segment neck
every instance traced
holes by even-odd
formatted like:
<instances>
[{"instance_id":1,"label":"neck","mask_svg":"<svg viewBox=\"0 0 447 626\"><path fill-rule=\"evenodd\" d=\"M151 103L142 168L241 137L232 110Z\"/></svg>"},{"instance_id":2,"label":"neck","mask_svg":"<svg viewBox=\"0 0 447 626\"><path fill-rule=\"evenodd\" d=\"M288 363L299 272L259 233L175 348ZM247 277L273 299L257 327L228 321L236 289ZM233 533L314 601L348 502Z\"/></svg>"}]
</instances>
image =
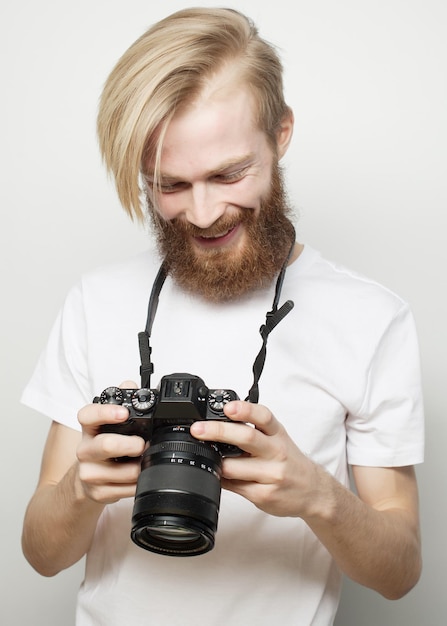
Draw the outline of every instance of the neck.
<instances>
[{"instance_id":1,"label":"neck","mask_svg":"<svg viewBox=\"0 0 447 626\"><path fill-rule=\"evenodd\" d=\"M296 242L292 250L289 260L288 264L289 266L295 261L296 261L302 252L304 248L304 245L297 242Z\"/></svg>"}]
</instances>

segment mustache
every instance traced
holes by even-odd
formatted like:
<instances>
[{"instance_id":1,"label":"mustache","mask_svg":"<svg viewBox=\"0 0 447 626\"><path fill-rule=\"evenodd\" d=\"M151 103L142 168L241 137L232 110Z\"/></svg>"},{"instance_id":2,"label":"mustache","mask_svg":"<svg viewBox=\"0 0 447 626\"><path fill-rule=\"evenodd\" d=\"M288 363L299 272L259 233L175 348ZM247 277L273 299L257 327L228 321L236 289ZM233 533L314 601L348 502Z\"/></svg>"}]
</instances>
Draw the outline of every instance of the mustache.
<instances>
[{"instance_id":1,"label":"mustache","mask_svg":"<svg viewBox=\"0 0 447 626\"><path fill-rule=\"evenodd\" d=\"M224 215L219 218L209 227L205 229L200 228L189 222L183 217L176 218L163 224L163 230L168 231L174 231L178 234L193 237L206 237L210 238L219 236L241 224L253 221L253 217L254 211L247 209L242 210L238 209L229 216Z\"/></svg>"}]
</instances>

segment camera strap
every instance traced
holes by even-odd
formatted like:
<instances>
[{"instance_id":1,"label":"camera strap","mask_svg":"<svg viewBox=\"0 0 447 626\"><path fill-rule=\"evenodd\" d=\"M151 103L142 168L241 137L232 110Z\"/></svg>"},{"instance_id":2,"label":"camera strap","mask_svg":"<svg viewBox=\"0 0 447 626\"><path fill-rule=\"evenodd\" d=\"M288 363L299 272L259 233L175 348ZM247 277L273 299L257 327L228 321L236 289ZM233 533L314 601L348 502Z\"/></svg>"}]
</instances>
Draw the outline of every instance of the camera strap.
<instances>
[{"instance_id":1,"label":"camera strap","mask_svg":"<svg viewBox=\"0 0 447 626\"><path fill-rule=\"evenodd\" d=\"M257 403L259 399L259 380L264 367L267 351L267 341L270 333L285 317L294 308L294 301L288 300L278 309L278 305L286 270L295 244L294 240L287 257L283 265L277 280L275 290L275 294L272 306L272 310L267 312L265 323L260 327L259 331L262 338L262 345L260 350L255 359L252 370L254 377L253 383L245 400L253 403Z\"/></svg>"},{"instance_id":2,"label":"camera strap","mask_svg":"<svg viewBox=\"0 0 447 626\"><path fill-rule=\"evenodd\" d=\"M259 331L262 338L262 346L255 360L252 368L254 379L246 400L252 403L257 403L259 398L259 380L263 370L266 358L268 337L270 333L285 317L294 307L293 301L288 300L278 309L278 305L286 270L295 244L293 240L291 248L278 276L275 288L275 293L271 310L267 312L265 323L260 327ZM152 349L150 345L150 338L153 324L158 305L160 292L168 275L164 261L160 267L153 284L148 306L148 312L145 331L138 333L139 348L141 363L140 372L142 388L150 388L150 380L154 369L151 357Z\"/></svg>"},{"instance_id":3,"label":"camera strap","mask_svg":"<svg viewBox=\"0 0 447 626\"><path fill-rule=\"evenodd\" d=\"M167 276L164 261L159 269L152 288L148 306L148 312L145 331L139 333L138 336L141 364L140 370L141 382L141 387L150 389L150 379L154 369L151 359L151 355L152 349L150 345L150 339L153 323L157 309L159 300L159 295Z\"/></svg>"}]
</instances>

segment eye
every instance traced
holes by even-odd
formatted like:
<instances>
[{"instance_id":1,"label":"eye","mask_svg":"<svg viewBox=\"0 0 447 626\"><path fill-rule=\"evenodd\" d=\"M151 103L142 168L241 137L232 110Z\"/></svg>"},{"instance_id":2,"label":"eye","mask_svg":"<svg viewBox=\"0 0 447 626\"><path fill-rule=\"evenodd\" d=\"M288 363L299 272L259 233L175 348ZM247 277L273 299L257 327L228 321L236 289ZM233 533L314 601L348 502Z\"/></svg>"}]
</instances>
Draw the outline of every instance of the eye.
<instances>
[{"instance_id":1,"label":"eye","mask_svg":"<svg viewBox=\"0 0 447 626\"><path fill-rule=\"evenodd\" d=\"M233 172L228 172L230 173L216 175L215 179L219 182L225 184L229 184L237 182L242 179L245 175L249 167L245 167Z\"/></svg>"},{"instance_id":2,"label":"eye","mask_svg":"<svg viewBox=\"0 0 447 626\"><path fill-rule=\"evenodd\" d=\"M180 182L181 181L175 182L164 182L162 181L160 185L160 189L161 193L165 194L169 194L178 192L186 188L186 183Z\"/></svg>"},{"instance_id":3,"label":"eye","mask_svg":"<svg viewBox=\"0 0 447 626\"><path fill-rule=\"evenodd\" d=\"M159 192L163 194L167 194L174 193L180 191L188 185L180 180L171 179L167 178L161 178L157 186L154 181L154 177L151 175L144 175L144 181L146 184L148 190L152 193Z\"/></svg>"},{"instance_id":4,"label":"eye","mask_svg":"<svg viewBox=\"0 0 447 626\"><path fill-rule=\"evenodd\" d=\"M175 192L177 185L176 183L172 184L168 184L164 183L160 185L160 189L161 193L166 194Z\"/></svg>"}]
</instances>

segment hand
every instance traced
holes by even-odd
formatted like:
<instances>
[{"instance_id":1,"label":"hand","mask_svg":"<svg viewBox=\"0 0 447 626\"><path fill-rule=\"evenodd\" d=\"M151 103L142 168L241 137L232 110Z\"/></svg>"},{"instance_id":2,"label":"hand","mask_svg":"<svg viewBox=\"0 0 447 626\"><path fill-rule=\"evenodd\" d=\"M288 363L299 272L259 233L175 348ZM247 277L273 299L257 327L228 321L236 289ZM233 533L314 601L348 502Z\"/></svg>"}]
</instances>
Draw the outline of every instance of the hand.
<instances>
[{"instance_id":1,"label":"hand","mask_svg":"<svg viewBox=\"0 0 447 626\"><path fill-rule=\"evenodd\" d=\"M301 517L333 556L339 568L348 576L359 583L376 590L388 598L396 599L408 592L419 578L421 565L417 486L413 467L353 467L358 496L342 485L323 468L304 455L291 439L284 428L266 407L239 401L226 404L225 413L234 422L200 421L191 425L191 433L199 439L233 444L245 451L247 456L224 459L222 486L245 497L265 512L278 516Z\"/></svg>"},{"instance_id":2,"label":"hand","mask_svg":"<svg viewBox=\"0 0 447 626\"><path fill-rule=\"evenodd\" d=\"M124 435L113 433L99 433L99 427L104 424L111 424L125 422L129 416L127 408L118 405L108 404L89 404L78 412L78 419L82 427L82 440L77 450L78 468L79 479L85 494L91 499L102 504L112 503L126 497L131 497L135 496L136 482L140 472L141 456L145 447L145 442L141 437ZM120 386L123 388L137 388L136 383L127 381ZM116 462L117 457L135 457L135 461Z\"/></svg>"},{"instance_id":3,"label":"hand","mask_svg":"<svg viewBox=\"0 0 447 626\"><path fill-rule=\"evenodd\" d=\"M240 401L226 404L225 415L237 423L214 421L198 421L191 426L191 435L202 440L230 443L239 447L248 454L240 457L224 459L222 487L246 497L262 510L272 515L306 517L312 515L316 504L316 495L324 481L325 472L302 453L270 410L264 406Z\"/></svg>"}]
</instances>

